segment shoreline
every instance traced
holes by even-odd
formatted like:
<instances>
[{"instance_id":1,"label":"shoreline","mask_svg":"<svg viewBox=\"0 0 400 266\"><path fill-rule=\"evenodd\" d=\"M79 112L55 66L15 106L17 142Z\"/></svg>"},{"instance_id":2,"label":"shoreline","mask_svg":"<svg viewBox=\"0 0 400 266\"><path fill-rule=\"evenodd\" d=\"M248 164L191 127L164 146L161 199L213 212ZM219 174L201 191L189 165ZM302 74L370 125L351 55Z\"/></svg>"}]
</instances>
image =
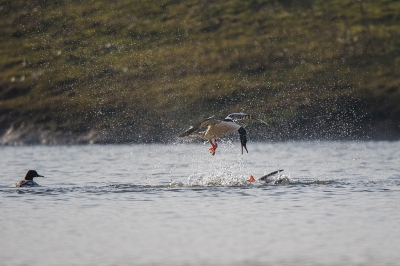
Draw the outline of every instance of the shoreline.
<instances>
[{"instance_id":1,"label":"shoreline","mask_svg":"<svg viewBox=\"0 0 400 266\"><path fill-rule=\"evenodd\" d=\"M175 143L180 141L185 142L202 142L202 140L197 138L186 138L184 139L178 138L179 132L175 132L168 130L163 134L135 135L136 134L129 135L126 133L119 135L117 133L109 131L92 130L82 133L75 133L67 131L35 130L31 128L18 129L10 128L4 134L0 136L0 146L27 146L42 145L46 146L69 145L115 145L155 143ZM382 129L372 128L372 130L346 135L319 133L317 131L307 136L307 131L297 132L294 135L287 131L286 134L274 134L275 129L267 133L254 130L249 132L249 140L257 142L277 142L300 141L400 141L400 130L396 132L395 128L386 128ZM236 141L236 136L232 134L225 138Z\"/></svg>"}]
</instances>

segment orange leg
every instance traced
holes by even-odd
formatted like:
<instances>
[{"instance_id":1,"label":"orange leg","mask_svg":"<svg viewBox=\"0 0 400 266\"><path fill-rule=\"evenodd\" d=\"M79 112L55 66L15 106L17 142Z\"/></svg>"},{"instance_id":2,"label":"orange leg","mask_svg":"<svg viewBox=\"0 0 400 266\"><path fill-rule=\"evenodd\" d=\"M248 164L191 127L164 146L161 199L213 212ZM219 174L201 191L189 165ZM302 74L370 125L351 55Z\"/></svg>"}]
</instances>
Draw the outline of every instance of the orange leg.
<instances>
[{"instance_id":1,"label":"orange leg","mask_svg":"<svg viewBox=\"0 0 400 266\"><path fill-rule=\"evenodd\" d=\"M216 150L218 146L217 141L215 138L214 141L215 143L212 142L212 140L209 140L209 141L212 146L213 147L209 148L210 153L214 156L215 154L215 150Z\"/></svg>"}]
</instances>

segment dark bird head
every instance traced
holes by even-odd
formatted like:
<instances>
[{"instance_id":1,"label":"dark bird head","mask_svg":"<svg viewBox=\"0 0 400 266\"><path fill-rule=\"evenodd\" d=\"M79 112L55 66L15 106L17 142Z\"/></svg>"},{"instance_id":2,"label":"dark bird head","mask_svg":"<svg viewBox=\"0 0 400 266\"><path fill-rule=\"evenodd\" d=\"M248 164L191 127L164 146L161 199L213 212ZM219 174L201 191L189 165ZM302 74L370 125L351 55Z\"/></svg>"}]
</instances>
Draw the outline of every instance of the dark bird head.
<instances>
[{"instance_id":1,"label":"dark bird head","mask_svg":"<svg viewBox=\"0 0 400 266\"><path fill-rule=\"evenodd\" d=\"M25 178L23 179L28 180L32 180L33 182L33 178L36 177L43 177L43 176L38 174L35 170L29 170L25 176Z\"/></svg>"},{"instance_id":2,"label":"dark bird head","mask_svg":"<svg viewBox=\"0 0 400 266\"><path fill-rule=\"evenodd\" d=\"M244 128L242 127L241 126L238 130L240 136L241 146L241 150L243 155L243 148L245 149L248 154L248 151L246 145L247 141L246 132Z\"/></svg>"}]
</instances>

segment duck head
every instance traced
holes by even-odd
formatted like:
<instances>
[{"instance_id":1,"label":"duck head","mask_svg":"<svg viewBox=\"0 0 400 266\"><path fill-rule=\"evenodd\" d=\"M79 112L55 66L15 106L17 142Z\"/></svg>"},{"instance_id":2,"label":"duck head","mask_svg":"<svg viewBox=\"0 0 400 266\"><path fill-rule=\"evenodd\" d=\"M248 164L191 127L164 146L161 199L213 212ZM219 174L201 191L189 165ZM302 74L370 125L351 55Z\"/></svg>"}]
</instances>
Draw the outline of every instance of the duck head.
<instances>
[{"instance_id":1,"label":"duck head","mask_svg":"<svg viewBox=\"0 0 400 266\"><path fill-rule=\"evenodd\" d=\"M33 180L34 177L43 177L43 176L38 174L35 170L29 170L25 176L24 180Z\"/></svg>"}]
</instances>

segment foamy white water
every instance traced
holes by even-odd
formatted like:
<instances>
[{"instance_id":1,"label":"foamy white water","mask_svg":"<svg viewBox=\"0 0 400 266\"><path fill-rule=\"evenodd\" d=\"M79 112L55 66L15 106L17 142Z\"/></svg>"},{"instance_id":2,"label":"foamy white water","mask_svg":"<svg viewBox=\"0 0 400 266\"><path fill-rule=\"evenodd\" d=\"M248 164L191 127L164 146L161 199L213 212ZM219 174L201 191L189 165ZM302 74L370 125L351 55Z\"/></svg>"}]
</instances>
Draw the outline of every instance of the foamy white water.
<instances>
[{"instance_id":1,"label":"foamy white water","mask_svg":"<svg viewBox=\"0 0 400 266\"><path fill-rule=\"evenodd\" d=\"M0 164L2 171L0 182L0 265L399 265L400 227L400 142L320 142L248 143L249 153L241 156L239 143L221 142L214 158L208 152L208 144L73 146L0 147ZM279 185L246 182L250 175L258 177L278 169L285 169L280 178L287 178L291 181ZM34 178L42 187L16 189L11 185L20 180L29 169L35 169L46 178Z\"/></svg>"}]
</instances>

